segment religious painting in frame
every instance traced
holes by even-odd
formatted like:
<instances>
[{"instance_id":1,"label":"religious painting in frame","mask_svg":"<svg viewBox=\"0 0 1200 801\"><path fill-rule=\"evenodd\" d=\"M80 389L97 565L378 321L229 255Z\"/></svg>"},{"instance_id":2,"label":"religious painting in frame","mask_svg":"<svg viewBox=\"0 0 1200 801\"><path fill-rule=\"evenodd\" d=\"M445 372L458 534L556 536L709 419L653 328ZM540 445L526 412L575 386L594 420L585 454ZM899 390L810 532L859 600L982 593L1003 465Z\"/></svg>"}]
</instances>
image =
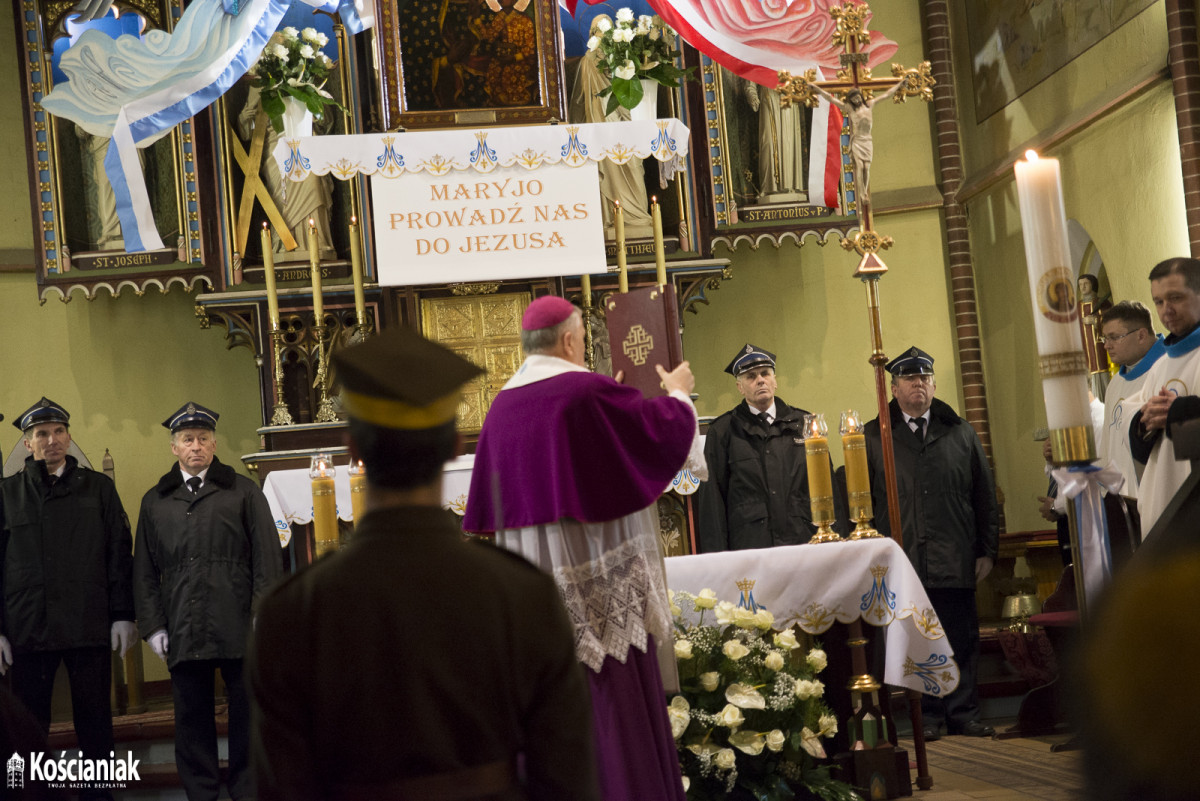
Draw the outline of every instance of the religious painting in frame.
<instances>
[{"instance_id":1,"label":"religious painting in frame","mask_svg":"<svg viewBox=\"0 0 1200 801\"><path fill-rule=\"evenodd\" d=\"M981 122L1022 95L1152 5L1155 0L1112 0L1108 2L1063 2L1015 3L1002 0L969 0L963 3L972 61L976 121Z\"/></svg>"},{"instance_id":2,"label":"religious painting in frame","mask_svg":"<svg viewBox=\"0 0 1200 801\"><path fill-rule=\"evenodd\" d=\"M566 120L566 100L562 77L563 61L557 0L378 0L379 45L385 110L384 126L389 130L488 125L536 124Z\"/></svg>"},{"instance_id":3,"label":"religious painting in frame","mask_svg":"<svg viewBox=\"0 0 1200 801\"><path fill-rule=\"evenodd\" d=\"M697 54L704 104L694 104L689 123L697 140L703 131L707 146L694 148L700 179L712 181L706 217L712 222L712 244L720 242L734 249L741 240L755 247L763 238L777 245L790 238L799 246L809 234L820 242L831 229L844 231L854 224L853 198L845 195L840 186L816 198L813 192L825 189L811 176L814 147L841 149L842 173L850 171L847 132L828 134L822 142L813 142L813 110L798 105L783 109L778 91L740 77L703 54Z\"/></svg>"},{"instance_id":4,"label":"religious painting in frame","mask_svg":"<svg viewBox=\"0 0 1200 801\"><path fill-rule=\"evenodd\" d=\"M42 301L55 296L65 301L78 289L90 299L102 288L115 295L127 287L140 294L151 286L165 291L175 284L190 290L198 285L215 286L218 267L206 268L203 258L200 190L197 180L197 148L202 146L208 128L196 118L187 119L162 138L138 151L154 223L163 245L161 249L128 253L103 164L109 140L68 119L47 113L40 102L58 84L69 80L58 66L64 52L89 27L114 38L126 34L141 38L152 29L171 31L184 10L181 0L131 0L114 5L103 18L80 25L72 13L72 5L44 0L16 0L17 34L20 44L27 146L29 160L39 295Z\"/></svg>"}]
</instances>

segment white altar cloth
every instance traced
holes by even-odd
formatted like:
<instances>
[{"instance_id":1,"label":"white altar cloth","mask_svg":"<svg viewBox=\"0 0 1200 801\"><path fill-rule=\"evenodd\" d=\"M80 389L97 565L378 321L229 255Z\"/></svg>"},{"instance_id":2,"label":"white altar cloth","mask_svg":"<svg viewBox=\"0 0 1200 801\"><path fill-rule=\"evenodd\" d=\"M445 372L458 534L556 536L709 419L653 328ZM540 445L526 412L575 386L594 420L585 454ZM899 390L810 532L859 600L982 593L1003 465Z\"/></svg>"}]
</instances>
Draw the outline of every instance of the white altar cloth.
<instances>
[{"instance_id":1,"label":"white altar cloth","mask_svg":"<svg viewBox=\"0 0 1200 801\"><path fill-rule=\"evenodd\" d=\"M309 524L313 518L311 480L307 469L276 470L268 474L263 486L263 491L269 503L281 542L285 546L291 539L291 524ZM474 455L469 454L458 457L445 465L442 494L442 506L460 516L464 514ZM343 465L335 468L335 492L337 512L340 519L349 522L353 520L350 492L348 467Z\"/></svg>"},{"instance_id":2,"label":"white altar cloth","mask_svg":"<svg viewBox=\"0 0 1200 801\"><path fill-rule=\"evenodd\" d=\"M574 167L606 160L622 165L632 159L656 158L667 168L666 181L685 167L690 133L686 125L674 118L661 120L506 127L491 127L395 133L305 137L286 141L281 137L272 154L285 178L299 182L311 174L332 175L344 181L361 174L374 177L397 178L420 171L442 176L453 171L487 174L499 167L517 166L533 171L545 164L562 164Z\"/></svg>"},{"instance_id":3,"label":"white altar cloth","mask_svg":"<svg viewBox=\"0 0 1200 801\"><path fill-rule=\"evenodd\" d=\"M865 623L886 629L885 682L941 697L957 687L960 675L949 642L915 571L901 548L893 540L884 538L849 542L776 547L674 557L665 559L668 588L698 594L703 588L713 589L721 600L737 601L742 595L737 583L746 579L753 580L752 601L772 612L777 630L797 624L806 632L815 635L825 633L835 621L848 623L860 617Z\"/></svg>"}]
</instances>

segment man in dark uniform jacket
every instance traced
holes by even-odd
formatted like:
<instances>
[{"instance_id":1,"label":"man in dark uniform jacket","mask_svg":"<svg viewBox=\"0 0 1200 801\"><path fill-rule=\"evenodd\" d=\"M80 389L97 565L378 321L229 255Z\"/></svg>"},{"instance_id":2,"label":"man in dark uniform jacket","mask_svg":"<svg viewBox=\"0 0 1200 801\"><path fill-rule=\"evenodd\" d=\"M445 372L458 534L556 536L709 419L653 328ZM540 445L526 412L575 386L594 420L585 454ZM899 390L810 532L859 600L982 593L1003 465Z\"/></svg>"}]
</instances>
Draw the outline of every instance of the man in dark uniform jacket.
<instances>
[{"instance_id":1,"label":"man in dark uniform jacket","mask_svg":"<svg viewBox=\"0 0 1200 801\"><path fill-rule=\"evenodd\" d=\"M704 450L710 476L699 488L699 551L708 552L800 544L807 543L817 528L812 522L803 427L806 410L791 407L776 396L775 355L748 342L724 370L734 376L745 402L714 420L708 428ZM842 534L847 517L844 495L835 492L836 528Z\"/></svg>"},{"instance_id":2,"label":"man in dark uniform jacket","mask_svg":"<svg viewBox=\"0 0 1200 801\"><path fill-rule=\"evenodd\" d=\"M972 426L936 397L932 357L914 346L888 364L893 397L889 406L904 548L925 588L950 644L961 673L958 687L943 700L922 695L925 739L938 739L943 719L951 735L992 736L993 729L981 722L976 682L979 653L979 632L974 587L991 571L998 548L998 515L993 479L983 448ZM891 535L886 494L879 418L864 426L876 527L886 537Z\"/></svg>"},{"instance_id":3,"label":"man in dark uniform jacket","mask_svg":"<svg viewBox=\"0 0 1200 801\"><path fill-rule=\"evenodd\" d=\"M367 480L366 511L350 544L285 582L262 601L249 673L255 710L253 743L260 801L303 801L307 799L464 799L598 800L586 679L575 656L573 632L553 578L515 554L483 541L465 539L454 516L441 508L442 468L459 447L455 421L463 384L482 372L468 361L403 327L334 354L349 424L351 457L364 460Z\"/></svg>"},{"instance_id":4,"label":"man in dark uniform jacket","mask_svg":"<svg viewBox=\"0 0 1200 801\"><path fill-rule=\"evenodd\" d=\"M12 691L34 714L45 736L49 730L54 679L60 662L66 665L70 683L74 724L84 758L107 759L114 746L109 694L111 679L111 650L125 651L136 642L131 571L132 542L129 523L112 479L79 464L70 453L69 415L63 407L44 397L14 421L30 454L22 471L0 482L0 509L3 513L3 531L0 535L2 614L0 621L0 675L12 664ZM83 788L83 798L112 798L107 789Z\"/></svg>"},{"instance_id":5,"label":"man in dark uniform jacket","mask_svg":"<svg viewBox=\"0 0 1200 801\"><path fill-rule=\"evenodd\" d=\"M140 633L170 669L176 724L175 750L177 767L189 801L216 801L219 790L218 742L215 721L215 670L220 669L227 691L229 710L229 754L228 787L233 801L254 798L253 778L249 768L249 704L243 680L243 660L247 649L253 604L283 572L277 531L266 498L255 483L215 458L217 413L194 403L187 403L162 423L171 433L171 449L178 461L142 499L136 538L135 587Z\"/></svg>"}]
</instances>

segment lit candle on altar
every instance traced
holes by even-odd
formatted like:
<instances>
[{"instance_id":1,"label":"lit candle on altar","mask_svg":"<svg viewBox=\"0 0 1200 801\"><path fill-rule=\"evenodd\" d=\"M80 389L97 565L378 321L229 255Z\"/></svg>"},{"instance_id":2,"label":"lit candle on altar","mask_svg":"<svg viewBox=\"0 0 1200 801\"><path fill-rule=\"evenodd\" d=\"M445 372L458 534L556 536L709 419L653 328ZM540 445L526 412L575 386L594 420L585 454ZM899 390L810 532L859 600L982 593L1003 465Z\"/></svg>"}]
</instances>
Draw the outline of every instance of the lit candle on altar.
<instances>
[{"instance_id":1,"label":"lit candle on altar","mask_svg":"<svg viewBox=\"0 0 1200 801\"><path fill-rule=\"evenodd\" d=\"M592 293L590 274L583 274L581 277L581 304L583 308L591 308L591 291Z\"/></svg>"},{"instance_id":2,"label":"lit candle on altar","mask_svg":"<svg viewBox=\"0 0 1200 801\"><path fill-rule=\"evenodd\" d=\"M658 284L665 287L666 280L665 253L663 239L661 212L661 207L658 202L656 196L652 196L651 203L656 270L656 279Z\"/></svg>"},{"instance_id":3,"label":"lit candle on altar","mask_svg":"<svg viewBox=\"0 0 1200 801\"><path fill-rule=\"evenodd\" d=\"M845 468L846 485L851 519L856 521L860 517L868 518L872 516L869 479L865 441L861 419L856 411L850 410L842 413L840 431L841 429Z\"/></svg>"},{"instance_id":4,"label":"lit candle on altar","mask_svg":"<svg viewBox=\"0 0 1200 801\"><path fill-rule=\"evenodd\" d=\"M817 524L818 530L809 541L814 543L840 541L840 537L832 530L831 525L835 521L831 470L827 435L828 427L822 414L806 414L804 419L805 447L809 490L813 524Z\"/></svg>"},{"instance_id":5,"label":"lit candle on altar","mask_svg":"<svg viewBox=\"0 0 1200 801\"><path fill-rule=\"evenodd\" d=\"M366 324L363 280L363 271L360 250L360 235L356 217L352 215L349 227L349 236L356 321L361 326Z\"/></svg>"},{"instance_id":6,"label":"lit candle on altar","mask_svg":"<svg viewBox=\"0 0 1200 801\"><path fill-rule=\"evenodd\" d=\"M362 460L353 460L349 467L352 516L356 527L365 513L366 491L366 479L365 466Z\"/></svg>"},{"instance_id":7,"label":"lit candle on altar","mask_svg":"<svg viewBox=\"0 0 1200 801\"><path fill-rule=\"evenodd\" d=\"M275 270L273 255L273 243L268 224L264 222L261 233L261 245L263 253L264 267L264 274L267 296L268 314L270 330L275 331L279 329L279 314Z\"/></svg>"},{"instance_id":8,"label":"lit candle on altar","mask_svg":"<svg viewBox=\"0 0 1200 801\"><path fill-rule=\"evenodd\" d=\"M1026 153L1027 161L1016 161L1015 172L1032 301L1035 331L1040 359L1048 426L1051 430L1085 427L1090 435L1091 418L1088 395L1087 366L1078 321L1079 312L1075 292L1076 284L1068 237L1059 163L1057 159L1043 159L1031 150Z\"/></svg>"},{"instance_id":9,"label":"lit candle on altar","mask_svg":"<svg viewBox=\"0 0 1200 801\"><path fill-rule=\"evenodd\" d=\"M619 199L614 204L614 213L613 217L616 240L616 250L618 270L619 293L628 293L628 279L625 246L625 236L623 214Z\"/></svg>"},{"instance_id":10,"label":"lit candle on altar","mask_svg":"<svg viewBox=\"0 0 1200 801\"><path fill-rule=\"evenodd\" d=\"M335 489L335 469L329 454L319 453L312 457L310 471L312 493L314 537L316 555L320 556L337 548L338 534L338 524Z\"/></svg>"},{"instance_id":11,"label":"lit candle on altar","mask_svg":"<svg viewBox=\"0 0 1200 801\"><path fill-rule=\"evenodd\" d=\"M318 240L317 233L314 220L310 218L308 222L307 242L310 256L310 270L313 295L313 310L316 325L323 325L323 318L324 314L322 292L322 284Z\"/></svg>"}]
</instances>

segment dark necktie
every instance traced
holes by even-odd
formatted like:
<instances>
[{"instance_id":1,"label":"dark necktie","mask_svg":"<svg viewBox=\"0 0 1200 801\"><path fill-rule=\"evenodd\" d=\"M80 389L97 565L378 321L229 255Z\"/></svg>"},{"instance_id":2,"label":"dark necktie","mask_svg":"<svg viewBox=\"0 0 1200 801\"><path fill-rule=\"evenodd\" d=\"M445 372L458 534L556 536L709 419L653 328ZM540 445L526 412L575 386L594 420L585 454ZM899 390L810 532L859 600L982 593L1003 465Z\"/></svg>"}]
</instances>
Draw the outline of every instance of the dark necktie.
<instances>
[{"instance_id":1,"label":"dark necktie","mask_svg":"<svg viewBox=\"0 0 1200 801\"><path fill-rule=\"evenodd\" d=\"M198 494L200 488L203 480L198 476L193 476L186 481L186 483L193 494Z\"/></svg>"},{"instance_id":2,"label":"dark necktie","mask_svg":"<svg viewBox=\"0 0 1200 801\"><path fill-rule=\"evenodd\" d=\"M757 416L765 428L770 429L770 422L769 418L768 413L764 411L765 412L760 412Z\"/></svg>"},{"instance_id":3,"label":"dark necktie","mask_svg":"<svg viewBox=\"0 0 1200 801\"><path fill-rule=\"evenodd\" d=\"M923 442L925 435L925 428L926 420L923 418L913 418L911 422L915 425L915 434L919 441Z\"/></svg>"}]
</instances>

